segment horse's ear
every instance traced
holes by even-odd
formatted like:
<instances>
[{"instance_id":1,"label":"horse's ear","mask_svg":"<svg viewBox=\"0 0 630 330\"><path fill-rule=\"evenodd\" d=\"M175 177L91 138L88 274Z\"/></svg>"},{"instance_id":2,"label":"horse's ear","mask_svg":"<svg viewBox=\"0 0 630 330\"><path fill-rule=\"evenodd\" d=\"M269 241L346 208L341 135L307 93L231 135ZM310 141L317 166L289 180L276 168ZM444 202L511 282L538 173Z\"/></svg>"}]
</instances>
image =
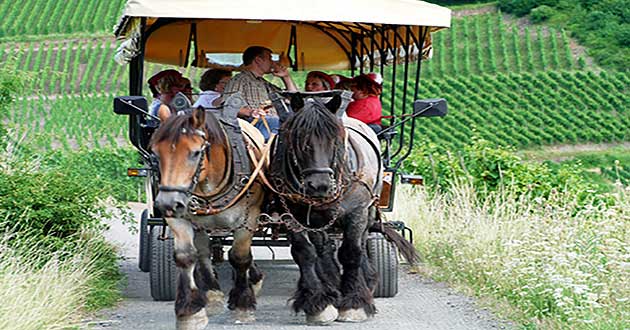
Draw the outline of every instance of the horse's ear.
<instances>
[{"instance_id":1,"label":"horse's ear","mask_svg":"<svg viewBox=\"0 0 630 330\"><path fill-rule=\"evenodd\" d=\"M198 129L200 129L204 127L206 118L205 119L206 114L205 107L204 109L201 105L193 110L191 120L193 128Z\"/></svg>"},{"instance_id":2,"label":"horse's ear","mask_svg":"<svg viewBox=\"0 0 630 330\"><path fill-rule=\"evenodd\" d=\"M304 107L304 100L301 95L298 94L300 93L294 93L296 94L292 94L290 100L290 105L293 112L296 112L300 110Z\"/></svg>"},{"instance_id":3,"label":"horse's ear","mask_svg":"<svg viewBox=\"0 0 630 330\"><path fill-rule=\"evenodd\" d=\"M325 105L327 109L329 109L334 115L338 111L341 105L342 101L342 99L340 95L334 95L331 100L326 103Z\"/></svg>"}]
</instances>

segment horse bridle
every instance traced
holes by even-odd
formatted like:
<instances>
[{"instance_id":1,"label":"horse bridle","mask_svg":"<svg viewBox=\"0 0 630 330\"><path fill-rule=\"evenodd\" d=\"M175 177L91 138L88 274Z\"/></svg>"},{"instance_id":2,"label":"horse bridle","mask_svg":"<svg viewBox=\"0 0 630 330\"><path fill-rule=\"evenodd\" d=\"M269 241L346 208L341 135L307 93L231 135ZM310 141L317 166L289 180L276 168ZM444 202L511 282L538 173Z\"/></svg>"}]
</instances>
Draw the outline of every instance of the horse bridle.
<instances>
[{"instance_id":1,"label":"horse bridle","mask_svg":"<svg viewBox=\"0 0 630 330\"><path fill-rule=\"evenodd\" d=\"M331 162L331 167L311 167L303 169L300 166L295 153L290 152L290 161L287 165L291 181L296 185L298 189L296 189L300 196L302 201L309 204L318 204L334 202L341 194L342 186L341 181L343 177L343 169L338 167L337 156L337 152L333 153L333 158ZM304 177L312 174L328 174L330 177L332 185L332 189L334 190L333 196L334 197L315 202L310 200L311 198L305 195L305 188ZM334 177L335 173L334 169L338 169L338 178ZM338 146L339 142L334 144ZM345 148L342 144L340 147ZM298 170L296 174L296 169Z\"/></svg>"},{"instance_id":2,"label":"horse bridle","mask_svg":"<svg viewBox=\"0 0 630 330\"><path fill-rule=\"evenodd\" d=\"M194 189L197 185L199 181L200 174L202 170L203 166L203 161L206 157L210 161L210 155L209 151L211 144L207 141L205 132L201 131L203 130L195 129L194 134L201 137L204 141L201 149L199 158L194 175L190 184L187 188L184 188L172 186L166 186L160 185L158 189L159 192L175 192L184 193L189 198L193 193Z\"/></svg>"}]
</instances>

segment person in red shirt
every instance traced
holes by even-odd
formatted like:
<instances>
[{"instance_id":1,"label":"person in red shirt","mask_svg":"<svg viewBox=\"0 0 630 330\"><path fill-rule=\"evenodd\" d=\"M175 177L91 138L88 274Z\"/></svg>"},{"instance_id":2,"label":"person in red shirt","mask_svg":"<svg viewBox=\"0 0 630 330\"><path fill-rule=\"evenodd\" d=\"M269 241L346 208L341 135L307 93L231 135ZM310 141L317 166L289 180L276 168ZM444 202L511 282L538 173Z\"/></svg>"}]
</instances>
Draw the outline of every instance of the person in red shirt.
<instances>
[{"instance_id":1,"label":"person in red shirt","mask_svg":"<svg viewBox=\"0 0 630 330\"><path fill-rule=\"evenodd\" d=\"M382 79L379 74L371 73L358 75L352 79L352 83L350 88L353 93L353 100L347 107L346 113L349 117L357 119L365 123L377 133L381 131L382 127L381 125L382 105L379 96L382 92Z\"/></svg>"}]
</instances>

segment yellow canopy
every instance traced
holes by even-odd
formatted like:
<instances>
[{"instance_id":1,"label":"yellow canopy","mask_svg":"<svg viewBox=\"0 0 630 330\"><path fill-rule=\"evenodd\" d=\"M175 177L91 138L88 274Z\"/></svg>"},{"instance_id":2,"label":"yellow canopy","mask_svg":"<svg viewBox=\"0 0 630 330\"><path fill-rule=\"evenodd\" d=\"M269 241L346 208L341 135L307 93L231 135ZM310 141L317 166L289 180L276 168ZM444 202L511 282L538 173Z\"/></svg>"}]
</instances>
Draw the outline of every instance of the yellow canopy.
<instances>
[{"instance_id":1,"label":"yellow canopy","mask_svg":"<svg viewBox=\"0 0 630 330\"><path fill-rule=\"evenodd\" d=\"M404 57L428 56L430 48L430 32L450 26L451 13L449 9L421 1L405 0L322 0L313 1L276 0L129 0L126 5L123 15L115 31L117 37L130 40L124 44L120 53L126 52L128 58L139 53L138 39L145 37L144 56L146 61L185 66L192 54L192 65L203 67L212 65L206 61L206 54L227 53L240 53L250 45L260 45L291 58L294 68L301 70L322 69L348 69L363 65L379 63L384 56L387 62Z\"/></svg>"}]
</instances>

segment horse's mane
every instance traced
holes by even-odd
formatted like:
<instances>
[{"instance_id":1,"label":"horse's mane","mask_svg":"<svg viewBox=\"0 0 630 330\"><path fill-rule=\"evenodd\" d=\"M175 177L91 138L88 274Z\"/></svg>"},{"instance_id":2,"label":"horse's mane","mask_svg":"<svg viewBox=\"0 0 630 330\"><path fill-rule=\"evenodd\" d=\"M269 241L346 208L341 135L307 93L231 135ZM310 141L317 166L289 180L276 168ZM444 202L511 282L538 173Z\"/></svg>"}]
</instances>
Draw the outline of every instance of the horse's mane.
<instances>
[{"instance_id":1,"label":"horse's mane","mask_svg":"<svg viewBox=\"0 0 630 330\"><path fill-rule=\"evenodd\" d=\"M150 142L151 145L164 141L168 141L176 144L182 136L191 136L195 135L195 130L193 127L192 118L192 114L183 114L181 115L175 115L171 116L164 122L160 126L154 133ZM212 144L225 144L225 136L218 120L217 121L211 113L206 113L205 129L207 133L206 140Z\"/></svg>"},{"instance_id":2,"label":"horse's mane","mask_svg":"<svg viewBox=\"0 0 630 330\"><path fill-rule=\"evenodd\" d=\"M305 103L304 108L291 117L283 124L281 132L288 148L300 159L304 159L306 147L314 138L323 143L333 143L341 137L343 130L339 120L325 105L318 100L310 100ZM335 146L331 144L331 149Z\"/></svg>"}]
</instances>

